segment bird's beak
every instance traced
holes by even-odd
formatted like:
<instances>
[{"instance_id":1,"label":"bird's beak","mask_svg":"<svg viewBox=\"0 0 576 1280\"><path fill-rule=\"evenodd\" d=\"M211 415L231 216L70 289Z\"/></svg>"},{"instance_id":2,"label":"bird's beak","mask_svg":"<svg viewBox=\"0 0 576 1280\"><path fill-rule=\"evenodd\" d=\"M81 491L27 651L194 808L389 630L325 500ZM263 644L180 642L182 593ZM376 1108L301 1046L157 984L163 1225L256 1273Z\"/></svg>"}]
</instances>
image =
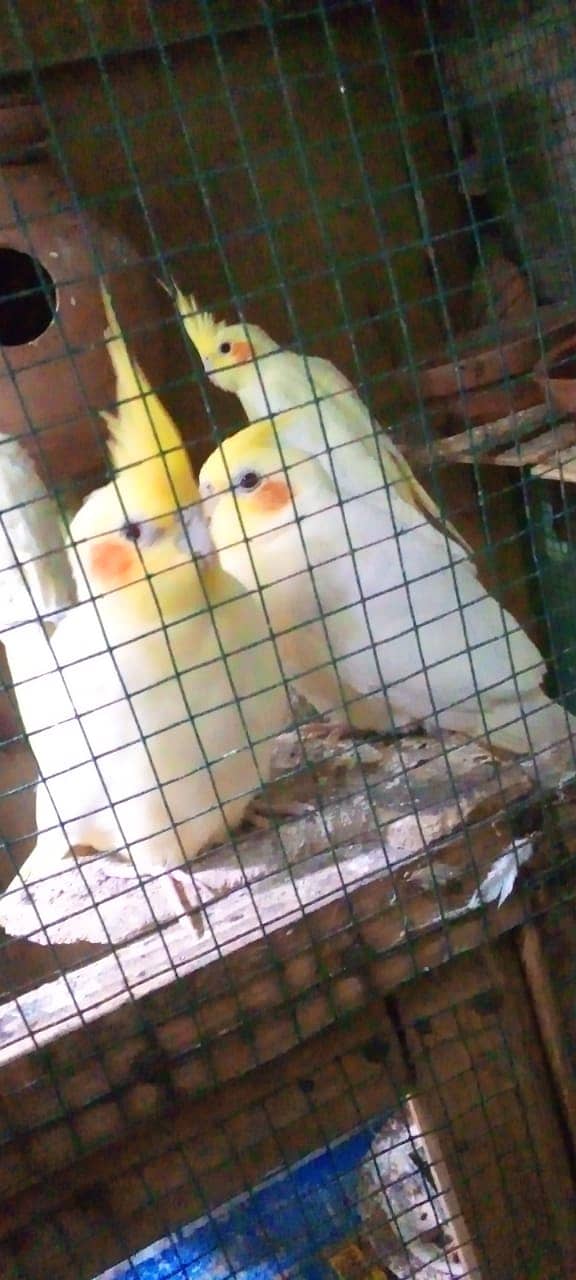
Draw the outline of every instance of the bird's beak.
<instances>
[{"instance_id":1,"label":"bird's beak","mask_svg":"<svg viewBox=\"0 0 576 1280\"><path fill-rule=\"evenodd\" d=\"M196 503L182 511L182 526L180 535L178 539L178 543L181 550L199 559L203 559L215 557L216 550L211 537L207 521L201 503Z\"/></svg>"}]
</instances>

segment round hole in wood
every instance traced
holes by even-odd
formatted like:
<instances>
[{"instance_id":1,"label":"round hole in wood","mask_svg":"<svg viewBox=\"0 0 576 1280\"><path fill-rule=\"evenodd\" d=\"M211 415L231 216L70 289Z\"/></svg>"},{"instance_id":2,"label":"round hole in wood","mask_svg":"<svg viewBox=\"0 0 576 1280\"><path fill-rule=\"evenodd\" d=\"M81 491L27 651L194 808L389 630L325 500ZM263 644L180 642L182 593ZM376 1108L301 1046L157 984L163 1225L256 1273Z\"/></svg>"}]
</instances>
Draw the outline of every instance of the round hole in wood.
<instances>
[{"instance_id":1,"label":"round hole in wood","mask_svg":"<svg viewBox=\"0 0 576 1280\"><path fill-rule=\"evenodd\" d=\"M39 260L26 253L7 247L0 246L0 345L8 347L28 344L42 335L53 321L57 307L57 294L54 282Z\"/></svg>"}]
</instances>

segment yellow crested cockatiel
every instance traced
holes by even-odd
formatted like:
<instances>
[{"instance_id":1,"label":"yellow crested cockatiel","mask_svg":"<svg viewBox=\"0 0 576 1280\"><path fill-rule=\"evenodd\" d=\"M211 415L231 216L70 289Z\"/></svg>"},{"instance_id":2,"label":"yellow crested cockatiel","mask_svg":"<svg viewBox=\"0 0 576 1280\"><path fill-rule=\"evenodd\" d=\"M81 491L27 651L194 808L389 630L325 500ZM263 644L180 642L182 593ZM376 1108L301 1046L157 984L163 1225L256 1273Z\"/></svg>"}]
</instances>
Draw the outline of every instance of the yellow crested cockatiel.
<instances>
[{"instance_id":1,"label":"yellow crested cockatiel","mask_svg":"<svg viewBox=\"0 0 576 1280\"><path fill-rule=\"evenodd\" d=\"M220 568L198 502L197 484L177 429L128 353L107 295L103 292L109 327L106 335L117 381L117 417L108 417L114 481L90 495L72 522L70 555L83 599L58 625L49 646L27 645L23 628L21 660L13 672L22 718L41 773L37 794L37 845L13 883L30 883L52 876L75 845L111 855L111 874L175 872L209 845L222 840L241 822L250 800L268 778L274 738L290 719L289 703L261 603ZM187 908L196 905L190 878L180 871L179 896L188 897Z\"/></svg>"},{"instance_id":2,"label":"yellow crested cockatiel","mask_svg":"<svg viewBox=\"0 0 576 1280\"><path fill-rule=\"evenodd\" d=\"M576 735L576 721L541 692L545 668L541 655L513 617L485 592L468 552L431 524L394 488L383 489L378 462L372 460L373 482L366 495L343 501L322 462L284 443L292 437L291 414L247 427L224 442L210 457L200 472L200 490L208 496L211 533L224 567L249 587L258 581L284 662L297 686L319 709L327 710L326 693L331 678L336 710L344 700L352 724L384 731L390 728L389 709L397 730L415 721L488 741L496 749L532 755Z\"/></svg>"},{"instance_id":3,"label":"yellow crested cockatiel","mask_svg":"<svg viewBox=\"0 0 576 1280\"><path fill-rule=\"evenodd\" d=\"M343 498L370 494L373 504L387 509L386 488L393 488L397 495L420 512L422 517L439 525L460 545L470 550L456 529L444 520L438 507L417 480L405 458L386 432L372 419L370 411L344 375L328 360L283 349L261 328L253 324L229 325L200 310L194 296L187 297L173 284L174 299L187 336L196 349L211 382L220 389L237 395L250 423L282 415L282 442L317 457Z\"/></svg>"}]
</instances>

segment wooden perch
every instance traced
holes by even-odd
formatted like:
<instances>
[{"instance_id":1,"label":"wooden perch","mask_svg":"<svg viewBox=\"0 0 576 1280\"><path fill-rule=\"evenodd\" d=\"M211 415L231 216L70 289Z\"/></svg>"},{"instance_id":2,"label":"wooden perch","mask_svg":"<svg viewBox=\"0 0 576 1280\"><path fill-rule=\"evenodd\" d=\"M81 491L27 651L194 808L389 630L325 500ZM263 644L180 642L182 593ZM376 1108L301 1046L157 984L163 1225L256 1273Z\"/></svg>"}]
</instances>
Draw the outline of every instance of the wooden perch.
<instances>
[{"instance_id":1,"label":"wooden perch","mask_svg":"<svg viewBox=\"0 0 576 1280\"><path fill-rule=\"evenodd\" d=\"M551 427L551 412L546 405L538 405L529 409L517 411L493 422L478 425L445 439L437 440L423 448L406 450L413 465L425 467L480 463L506 467L529 467L533 475L576 483L576 421L560 417ZM543 425L549 429L541 431ZM503 450L502 445L510 446Z\"/></svg>"},{"instance_id":2,"label":"wooden perch","mask_svg":"<svg viewBox=\"0 0 576 1280\"><path fill-rule=\"evenodd\" d=\"M545 405L537 405L524 410L519 410L493 422L480 424L447 438L436 440L423 448L410 450L410 458L414 463L424 466L483 461L502 446L532 436L545 424L550 423L550 409Z\"/></svg>"},{"instance_id":3,"label":"wooden perch","mask_svg":"<svg viewBox=\"0 0 576 1280\"><path fill-rule=\"evenodd\" d=\"M558 842L543 828L539 789L518 762L497 762L483 749L447 733L442 743L418 735L388 744L346 744L327 760L325 743L286 734L279 743L276 780L267 799L300 799L304 815L274 831L259 831L202 859L196 874L209 928L196 939L187 920L155 927L143 888L109 880L97 863L34 890L35 907L21 894L2 899L3 922L13 931L48 942L103 936L102 911L115 949L0 1006L0 1093L8 1129L0 1154L2 1205L0 1267L22 1256L32 1280L40 1280L50 1259L51 1274L87 1279L123 1255L247 1188L278 1164L277 1132L282 1130L282 1159L297 1158L406 1095L414 1081L414 1058L405 1052L390 1011L415 988L444 992L459 953L479 948L525 921L529 905L524 890L478 911L469 905L516 837L536 828L529 876L542 875L537 908L545 911L549 868L558 858ZM65 1260L51 1228L55 1218L94 1242L87 1254ZM574 810L561 798L554 824L568 841ZM425 1037L426 1004L413 997L418 1034ZM430 971L444 964L444 981L430 984ZM465 998L458 966L451 985ZM313 1110L301 1081L313 1092Z\"/></svg>"},{"instance_id":4,"label":"wooden perch","mask_svg":"<svg viewBox=\"0 0 576 1280\"><path fill-rule=\"evenodd\" d=\"M160 1115L172 1089L194 1093L234 1078L271 1059L418 973L515 925L523 918L522 894L481 912L467 908L499 858L514 843L514 815L537 795L533 782L517 763L499 763L481 748L448 734L442 743L418 736L379 746L350 744L330 760L322 760L323 743L311 743L306 752L317 764L301 774L302 754L296 734L282 739L277 768L293 770L272 787L270 800L297 796L311 811L275 831L260 832L203 858L195 878L204 901L208 927L202 938L191 932L189 919L156 927L153 912L161 913L157 886L136 887L104 877L98 863L35 886L31 902L20 891L2 898L2 920L8 931L49 943L108 937L115 951L0 1006L0 1090L16 1109L22 1132L35 1125L33 1168L47 1175L68 1163L71 1125L82 1150L119 1138L137 1114ZM5 1191L27 1183L31 1175L27 1152L12 1143L4 1161L0 1156L0 1187ZM143 1089L141 1063L151 1061L162 1085Z\"/></svg>"},{"instance_id":5,"label":"wooden perch","mask_svg":"<svg viewBox=\"0 0 576 1280\"><path fill-rule=\"evenodd\" d=\"M296 801L302 807L303 817L207 853L194 864L194 879L209 920L212 942L203 937L187 943L187 960L191 966L218 952L237 948L269 928L283 925L375 878L401 875L404 886L427 883L426 894L436 897L427 854L470 824L487 819L531 792L532 782L516 764L499 765L485 750L454 735L447 735L448 747L424 737L406 738L397 745L352 744L328 759L322 757L323 743L307 743L305 759L295 733L280 739L276 769L292 773L277 779L266 798L272 807ZM0 900L0 922L8 934L48 945L88 942L115 948L171 920L160 881L114 879L101 858L85 859L34 885L9 890ZM461 876L465 854L459 843L454 876L447 850L442 854L444 885Z\"/></svg>"}]
</instances>

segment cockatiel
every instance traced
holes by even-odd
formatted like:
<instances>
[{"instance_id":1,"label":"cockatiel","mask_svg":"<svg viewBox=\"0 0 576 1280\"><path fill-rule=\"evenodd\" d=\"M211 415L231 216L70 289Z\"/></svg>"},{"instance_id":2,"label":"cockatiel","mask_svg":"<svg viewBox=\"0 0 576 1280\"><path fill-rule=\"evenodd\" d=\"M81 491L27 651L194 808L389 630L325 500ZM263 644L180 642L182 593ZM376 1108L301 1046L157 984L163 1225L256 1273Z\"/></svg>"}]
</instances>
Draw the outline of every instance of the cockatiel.
<instances>
[{"instance_id":1,"label":"cockatiel","mask_svg":"<svg viewBox=\"0 0 576 1280\"><path fill-rule=\"evenodd\" d=\"M421 515L443 527L466 551L470 550L456 529L443 519L440 510L418 481L397 446L372 418L369 410L343 374L328 360L283 349L261 328L252 324L229 325L200 310L194 296L187 297L173 283L173 291L178 313L213 385L237 395L250 423L281 415L282 442L317 458L343 498L371 494L373 504L387 509L386 488L393 487L398 496L418 510Z\"/></svg>"},{"instance_id":2,"label":"cockatiel","mask_svg":"<svg viewBox=\"0 0 576 1280\"><path fill-rule=\"evenodd\" d=\"M91 596L69 612L55 630L49 650L27 645L24 628L20 669L13 672L22 715L41 774L37 795L37 844L17 878L29 883L53 875L74 845L113 855L110 872L152 874L180 867L210 844L225 838L241 821L251 798L268 776L274 739L291 717L288 701L262 605L219 567L199 505L197 485L176 427L129 356L106 293L107 337L117 380L118 418L109 418L111 459L117 473L113 482L91 494L71 523L72 556L81 591L87 583ZM181 874L180 884L193 888L190 878ZM28 661L40 655L40 667Z\"/></svg>"},{"instance_id":3,"label":"cockatiel","mask_svg":"<svg viewBox=\"0 0 576 1280\"><path fill-rule=\"evenodd\" d=\"M377 462L367 496L342 501L321 461L283 443L292 436L292 424L281 414L277 420L249 426L224 442L205 463L200 475L200 490L208 495L211 533L225 568L249 587L258 581L284 662L289 666L296 684L320 710L330 673L324 663L331 654L345 696L354 698L347 709L353 725L359 708L362 727L387 728L389 706L397 729L415 720L488 741L495 748L520 754L537 753L576 734L576 721L540 691L545 669L541 655L510 614L487 594L466 551L427 521L394 489L382 489ZM320 699L316 696L314 660L319 657Z\"/></svg>"}]
</instances>

